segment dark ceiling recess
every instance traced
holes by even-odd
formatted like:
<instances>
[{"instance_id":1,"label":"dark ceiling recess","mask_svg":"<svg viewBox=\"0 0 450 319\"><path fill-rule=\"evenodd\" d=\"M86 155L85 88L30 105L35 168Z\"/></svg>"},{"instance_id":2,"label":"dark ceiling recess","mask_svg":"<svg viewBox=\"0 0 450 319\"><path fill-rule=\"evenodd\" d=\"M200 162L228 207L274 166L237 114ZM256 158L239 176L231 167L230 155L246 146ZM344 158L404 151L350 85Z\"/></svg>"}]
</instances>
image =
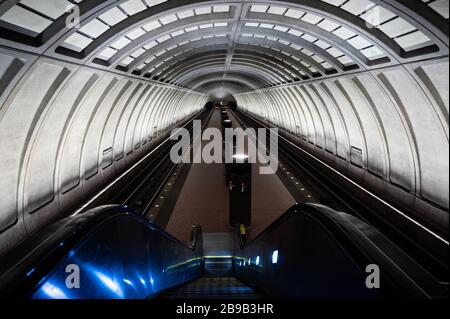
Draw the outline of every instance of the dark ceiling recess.
<instances>
[{"instance_id":1,"label":"dark ceiling recess","mask_svg":"<svg viewBox=\"0 0 450 319\"><path fill-rule=\"evenodd\" d=\"M214 107L214 103L212 102L207 102L205 106L206 109L208 110L212 110Z\"/></svg>"},{"instance_id":2,"label":"dark ceiling recess","mask_svg":"<svg viewBox=\"0 0 450 319\"><path fill-rule=\"evenodd\" d=\"M229 109L236 110L237 108L237 103L234 101L230 101L228 104L228 106L231 108Z\"/></svg>"}]
</instances>

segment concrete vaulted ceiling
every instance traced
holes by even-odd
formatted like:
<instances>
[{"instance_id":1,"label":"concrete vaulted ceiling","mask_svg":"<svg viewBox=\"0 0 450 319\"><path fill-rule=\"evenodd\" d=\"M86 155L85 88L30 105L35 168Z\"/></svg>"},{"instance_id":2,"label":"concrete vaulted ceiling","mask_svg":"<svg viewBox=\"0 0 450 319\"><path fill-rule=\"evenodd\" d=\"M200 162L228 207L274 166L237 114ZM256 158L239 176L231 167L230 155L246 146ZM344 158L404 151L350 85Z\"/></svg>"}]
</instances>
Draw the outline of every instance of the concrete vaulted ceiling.
<instances>
[{"instance_id":1,"label":"concrete vaulted ceiling","mask_svg":"<svg viewBox=\"0 0 450 319\"><path fill-rule=\"evenodd\" d=\"M423 211L419 217L443 233L448 232L448 156L436 156L436 152L448 153L448 92L449 12L447 0L305 0L279 1L115 0L8 0L0 2L0 151L4 158L1 165L0 192L0 252L41 227L77 199L89 193L147 150L153 138L201 108L210 99L233 95L242 109L259 116L329 154L336 160L362 170L364 177L376 184L379 179L394 189L407 194L405 201L412 211ZM79 14L79 25L67 25L74 12Z\"/></svg>"},{"instance_id":2,"label":"concrete vaulted ceiling","mask_svg":"<svg viewBox=\"0 0 450 319\"><path fill-rule=\"evenodd\" d=\"M3 38L15 41L20 40L26 48L38 53L85 65L124 72L179 85L183 84L182 78L192 78L198 74L196 69L184 69L160 68L186 59L202 51L204 64L214 65L222 69L224 83L233 72L229 67L242 65L238 53L241 48L256 53L247 56L248 66L244 68L248 74L261 73L258 77L262 88L270 86L334 74L343 74L348 71L365 70L448 54L448 28L445 1L343 0L273 1L178 1L174 0L88 1L55 0L44 6L35 1L25 0L21 1L4 1L1 5L4 13L0 20ZM65 25L67 18L66 9L75 4L80 7L81 23L79 28L67 29ZM215 55L219 47L224 51L221 59L209 61L208 54ZM280 71L273 77L273 67ZM271 62L262 63L257 57Z\"/></svg>"}]
</instances>

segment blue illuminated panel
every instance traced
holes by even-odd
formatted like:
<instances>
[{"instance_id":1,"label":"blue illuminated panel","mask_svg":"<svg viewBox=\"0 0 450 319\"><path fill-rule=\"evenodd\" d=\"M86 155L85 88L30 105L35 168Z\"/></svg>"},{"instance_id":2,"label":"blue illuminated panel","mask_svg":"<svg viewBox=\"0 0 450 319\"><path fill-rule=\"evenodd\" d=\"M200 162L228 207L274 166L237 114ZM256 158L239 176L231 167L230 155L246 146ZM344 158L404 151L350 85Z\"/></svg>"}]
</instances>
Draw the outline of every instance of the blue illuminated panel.
<instances>
[{"instance_id":1,"label":"blue illuminated panel","mask_svg":"<svg viewBox=\"0 0 450 319\"><path fill-rule=\"evenodd\" d=\"M128 216L121 216L109 222L91 235L71 251L39 285L32 297L36 299L140 299L153 297L165 290L201 276L202 256L196 256L195 252L175 241L157 228L152 228Z\"/></svg>"}]
</instances>

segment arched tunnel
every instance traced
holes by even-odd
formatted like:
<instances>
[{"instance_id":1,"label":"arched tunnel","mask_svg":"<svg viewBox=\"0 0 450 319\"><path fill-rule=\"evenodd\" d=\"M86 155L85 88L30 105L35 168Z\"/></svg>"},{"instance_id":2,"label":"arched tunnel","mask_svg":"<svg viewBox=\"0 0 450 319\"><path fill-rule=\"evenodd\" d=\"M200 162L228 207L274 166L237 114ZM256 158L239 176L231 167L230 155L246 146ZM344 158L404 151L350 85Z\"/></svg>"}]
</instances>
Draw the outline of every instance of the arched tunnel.
<instances>
[{"instance_id":1,"label":"arched tunnel","mask_svg":"<svg viewBox=\"0 0 450 319\"><path fill-rule=\"evenodd\" d=\"M209 290L213 278L225 278L224 285L246 287L244 297L304 298L391 297L448 298L449 172L449 0L251 0L246 1L156 0L0 0L0 295L40 298L107 298L192 297L192 289L183 289L188 282L209 297L237 297L229 291L217 296ZM254 163L244 177L234 168L248 164L235 162L197 162L172 162L168 158L178 128L196 133L196 120L201 120L202 130L233 128L270 130L266 137L277 137L278 169L271 175L261 175ZM97 277L98 286L75 290L57 285L60 264L79 252L80 271L93 276L87 265L106 258L106 251L117 251L116 263L127 264L146 254L150 266L139 260L142 276L152 270L152 288L137 288L132 279L119 279L130 271L107 265L119 282L110 292ZM385 290L366 288L367 265L378 266ZM189 267L171 274L169 264L181 265L188 260ZM231 269L209 269L219 259ZM193 133L192 147L205 145L207 138L199 142ZM90 253L82 249L104 246ZM13 293L8 287L20 279Z\"/></svg>"}]
</instances>

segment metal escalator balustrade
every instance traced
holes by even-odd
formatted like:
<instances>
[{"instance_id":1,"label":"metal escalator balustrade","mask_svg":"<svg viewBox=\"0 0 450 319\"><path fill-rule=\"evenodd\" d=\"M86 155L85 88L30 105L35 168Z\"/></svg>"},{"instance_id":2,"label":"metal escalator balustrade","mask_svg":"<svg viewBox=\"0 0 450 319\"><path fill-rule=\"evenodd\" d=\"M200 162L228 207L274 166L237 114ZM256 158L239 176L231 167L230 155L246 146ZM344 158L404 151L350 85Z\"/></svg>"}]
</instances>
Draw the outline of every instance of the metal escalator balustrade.
<instances>
[{"instance_id":1,"label":"metal escalator balustrade","mask_svg":"<svg viewBox=\"0 0 450 319\"><path fill-rule=\"evenodd\" d=\"M51 226L28 242L23 248L25 252L21 258L14 259L0 277L0 293L3 298L62 299L141 299L154 297L163 291L200 277L203 269L202 234L200 226L193 226L191 239L188 245L178 241L163 230L140 215L122 206L104 206L78 216L73 216Z\"/></svg>"},{"instance_id":2,"label":"metal escalator balustrade","mask_svg":"<svg viewBox=\"0 0 450 319\"><path fill-rule=\"evenodd\" d=\"M399 298L433 299L448 298L448 290L413 259L407 255L376 229L355 217L318 204L296 204L250 243L246 244L244 236L238 226L235 235L235 248L234 252L235 276L244 282L250 283L268 298L307 299L364 299ZM379 273L371 271L378 268ZM379 278L372 277L375 273Z\"/></svg>"}]
</instances>

